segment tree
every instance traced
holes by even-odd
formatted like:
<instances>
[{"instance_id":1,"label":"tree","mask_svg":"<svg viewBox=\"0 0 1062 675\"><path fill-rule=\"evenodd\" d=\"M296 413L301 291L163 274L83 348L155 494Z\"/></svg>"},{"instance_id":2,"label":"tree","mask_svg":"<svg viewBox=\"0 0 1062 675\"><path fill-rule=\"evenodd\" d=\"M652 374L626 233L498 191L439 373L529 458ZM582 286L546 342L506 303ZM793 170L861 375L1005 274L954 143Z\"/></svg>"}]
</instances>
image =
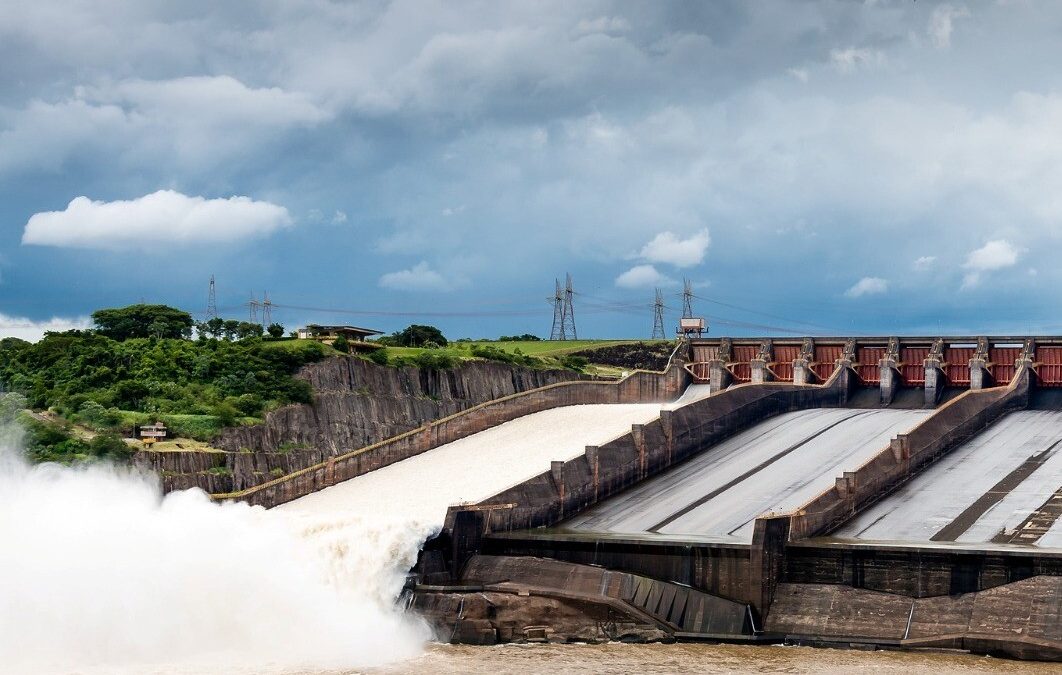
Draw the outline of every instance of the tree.
<instances>
[{"instance_id":1,"label":"tree","mask_svg":"<svg viewBox=\"0 0 1062 675\"><path fill-rule=\"evenodd\" d=\"M240 322L232 319L223 321L222 333L224 339L232 341L238 337Z\"/></svg>"},{"instance_id":2,"label":"tree","mask_svg":"<svg viewBox=\"0 0 1062 675\"><path fill-rule=\"evenodd\" d=\"M145 338L152 337L174 339L190 339L193 322L191 315L181 310L164 305L137 304L120 308L100 309L91 315L98 333L115 340L122 341L133 338Z\"/></svg>"},{"instance_id":3,"label":"tree","mask_svg":"<svg viewBox=\"0 0 1062 675\"><path fill-rule=\"evenodd\" d=\"M281 338L284 334L284 326L278 323L273 322L269 325L267 329L268 334L272 337L277 339Z\"/></svg>"},{"instance_id":4,"label":"tree","mask_svg":"<svg viewBox=\"0 0 1062 675\"><path fill-rule=\"evenodd\" d=\"M262 335L263 329L261 325L257 323L240 321L238 324L236 330L236 336L241 340L254 337L259 337Z\"/></svg>"},{"instance_id":5,"label":"tree","mask_svg":"<svg viewBox=\"0 0 1062 675\"><path fill-rule=\"evenodd\" d=\"M418 347L430 342L435 344L440 347L444 347L448 344L447 340L439 329L433 326L427 325L418 325L414 324L397 333L392 336L397 346L410 347Z\"/></svg>"},{"instance_id":6,"label":"tree","mask_svg":"<svg viewBox=\"0 0 1062 675\"><path fill-rule=\"evenodd\" d=\"M350 349L350 345L349 341L345 335L340 334L332 343L333 348L343 353L349 353Z\"/></svg>"},{"instance_id":7,"label":"tree","mask_svg":"<svg viewBox=\"0 0 1062 675\"><path fill-rule=\"evenodd\" d=\"M225 321L219 317L214 317L205 322L206 331L212 338L219 339L224 335Z\"/></svg>"}]
</instances>

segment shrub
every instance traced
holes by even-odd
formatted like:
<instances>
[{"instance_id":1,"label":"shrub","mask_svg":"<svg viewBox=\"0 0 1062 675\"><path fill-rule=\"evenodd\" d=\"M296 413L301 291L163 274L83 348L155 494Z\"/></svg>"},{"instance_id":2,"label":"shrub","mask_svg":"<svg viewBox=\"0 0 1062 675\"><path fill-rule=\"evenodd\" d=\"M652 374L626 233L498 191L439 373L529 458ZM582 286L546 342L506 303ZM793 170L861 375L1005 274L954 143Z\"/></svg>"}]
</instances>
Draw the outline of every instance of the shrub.
<instances>
[{"instance_id":1,"label":"shrub","mask_svg":"<svg viewBox=\"0 0 1062 675\"><path fill-rule=\"evenodd\" d=\"M332 344L333 348L342 353L349 353L350 349L350 345L349 341L347 337L343 335L339 335Z\"/></svg>"},{"instance_id":2,"label":"shrub","mask_svg":"<svg viewBox=\"0 0 1062 675\"><path fill-rule=\"evenodd\" d=\"M377 364L384 366L388 365L388 355L386 349L382 348L372 350L368 354L368 359Z\"/></svg>"}]
</instances>

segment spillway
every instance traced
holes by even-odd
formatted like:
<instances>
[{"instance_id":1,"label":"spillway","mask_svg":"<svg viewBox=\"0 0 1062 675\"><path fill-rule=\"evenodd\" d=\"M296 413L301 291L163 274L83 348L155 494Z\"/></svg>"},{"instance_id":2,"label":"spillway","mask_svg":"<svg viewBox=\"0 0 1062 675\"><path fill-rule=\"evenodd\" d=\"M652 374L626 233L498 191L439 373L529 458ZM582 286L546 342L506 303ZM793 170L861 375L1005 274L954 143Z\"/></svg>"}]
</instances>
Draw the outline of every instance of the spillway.
<instances>
[{"instance_id":1,"label":"spillway","mask_svg":"<svg viewBox=\"0 0 1062 675\"><path fill-rule=\"evenodd\" d=\"M375 514L431 527L440 527L450 504L479 501L549 469L551 461L570 459L584 452L586 445L601 444L630 431L631 425L651 421L659 416L661 404L593 404L555 408L522 417L300 498L277 508L291 513L332 516L346 513Z\"/></svg>"},{"instance_id":2,"label":"spillway","mask_svg":"<svg viewBox=\"0 0 1062 675\"><path fill-rule=\"evenodd\" d=\"M637 534L686 535L710 539L750 543L756 517L766 512L793 510L829 487L843 471L853 469L884 448L892 437L919 424L931 411L895 410L814 409L784 414L761 423L701 453L681 465L620 494L562 524L563 528L583 531Z\"/></svg>"},{"instance_id":3,"label":"spillway","mask_svg":"<svg viewBox=\"0 0 1062 675\"><path fill-rule=\"evenodd\" d=\"M1042 521L1038 532L1035 522L1025 537L1015 536L1042 511L1050 511L1052 498L1062 485L1062 411L1018 411L1010 414L970 441L955 449L887 498L855 517L835 534L839 537L886 541L890 540L983 543L1022 543L1062 548L1062 528L1057 520Z\"/></svg>"}]
</instances>

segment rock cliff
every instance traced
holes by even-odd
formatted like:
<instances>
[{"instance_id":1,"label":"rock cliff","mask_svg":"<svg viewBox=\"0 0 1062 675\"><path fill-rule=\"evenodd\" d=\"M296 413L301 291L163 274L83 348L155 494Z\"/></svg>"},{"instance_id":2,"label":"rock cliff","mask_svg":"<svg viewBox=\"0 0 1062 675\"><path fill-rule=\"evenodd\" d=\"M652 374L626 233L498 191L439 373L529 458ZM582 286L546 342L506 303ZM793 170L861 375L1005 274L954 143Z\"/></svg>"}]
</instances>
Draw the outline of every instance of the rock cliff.
<instances>
[{"instance_id":1,"label":"rock cliff","mask_svg":"<svg viewBox=\"0 0 1062 675\"><path fill-rule=\"evenodd\" d=\"M533 370L489 361L467 361L452 369L391 368L353 357L336 357L305 367L296 377L307 381L314 390L313 404L284 406L267 414L262 424L226 429L213 443L225 452L222 460L216 455L190 457L204 453L142 453L137 462L160 473L165 491L196 486L215 492L241 490L326 460L328 457L369 445L493 399L559 382L581 379L577 372Z\"/></svg>"}]
</instances>

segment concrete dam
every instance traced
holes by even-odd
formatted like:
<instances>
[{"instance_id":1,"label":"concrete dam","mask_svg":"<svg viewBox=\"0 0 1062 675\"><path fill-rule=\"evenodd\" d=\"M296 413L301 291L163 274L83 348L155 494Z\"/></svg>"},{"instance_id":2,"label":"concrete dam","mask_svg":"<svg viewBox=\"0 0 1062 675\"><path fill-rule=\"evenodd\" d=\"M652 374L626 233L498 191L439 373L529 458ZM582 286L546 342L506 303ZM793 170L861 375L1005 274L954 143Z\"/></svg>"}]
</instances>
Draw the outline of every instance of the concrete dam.
<instances>
[{"instance_id":1,"label":"concrete dam","mask_svg":"<svg viewBox=\"0 0 1062 675\"><path fill-rule=\"evenodd\" d=\"M919 338L694 339L681 343L664 373L636 372L618 382L564 381L502 397L242 492L217 495L290 511L384 511L418 519L433 530L408 578L403 603L429 620L441 640L479 644L510 641L693 640L897 648L944 648L1038 660L1062 659L1062 337L956 336Z\"/></svg>"}]
</instances>

